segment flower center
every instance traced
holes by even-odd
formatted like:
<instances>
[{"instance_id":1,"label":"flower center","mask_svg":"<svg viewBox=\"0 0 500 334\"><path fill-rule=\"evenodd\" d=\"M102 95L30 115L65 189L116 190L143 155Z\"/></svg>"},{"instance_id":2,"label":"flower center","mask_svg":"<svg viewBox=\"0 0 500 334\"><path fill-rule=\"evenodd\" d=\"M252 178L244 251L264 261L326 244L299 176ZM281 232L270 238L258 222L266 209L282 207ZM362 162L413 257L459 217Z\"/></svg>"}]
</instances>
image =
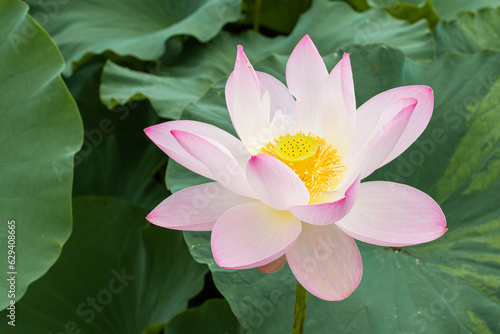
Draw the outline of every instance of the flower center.
<instances>
[{"instance_id":1,"label":"flower center","mask_svg":"<svg viewBox=\"0 0 500 334\"><path fill-rule=\"evenodd\" d=\"M330 190L335 184L339 175L346 169L342 164L342 158L337 155L337 150L323 138L310 133L304 134L301 130L294 135L288 134L282 135L267 143L259 150L259 154L267 154L275 157L286 164L301 178L309 192L311 197L311 201L314 201L321 191Z\"/></svg>"},{"instance_id":2,"label":"flower center","mask_svg":"<svg viewBox=\"0 0 500 334\"><path fill-rule=\"evenodd\" d=\"M295 135L283 138L276 143L273 150L277 158L288 164L293 163L296 168L307 169L314 162L318 149L318 143L311 137L303 135Z\"/></svg>"}]
</instances>

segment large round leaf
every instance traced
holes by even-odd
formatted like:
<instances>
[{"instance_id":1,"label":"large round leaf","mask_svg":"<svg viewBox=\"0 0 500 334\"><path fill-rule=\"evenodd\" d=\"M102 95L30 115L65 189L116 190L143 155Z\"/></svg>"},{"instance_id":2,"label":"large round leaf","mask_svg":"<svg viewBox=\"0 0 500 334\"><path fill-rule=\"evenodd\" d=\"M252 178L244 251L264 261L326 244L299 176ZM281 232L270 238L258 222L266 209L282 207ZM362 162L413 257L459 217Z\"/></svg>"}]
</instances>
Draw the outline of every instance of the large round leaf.
<instances>
[{"instance_id":1,"label":"large round leaf","mask_svg":"<svg viewBox=\"0 0 500 334\"><path fill-rule=\"evenodd\" d=\"M206 266L194 262L188 251L181 232L162 229L148 224L144 218L148 212L118 198L86 196L74 199L74 230L63 251L59 260L44 277L31 285L25 297L16 306L16 333L70 333L95 333L138 334L150 324L165 322L188 307L187 300L202 289ZM0 324L0 332L7 333L10 326L3 320ZM6 320L6 310L0 314Z\"/></svg>"},{"instance_id":2,"label":"large round leaf","mask_svg":"<svg viewBox=\"0 0 500 334\"><path fill-rule=\"evenodd\" d=\"M352 6L352 7L358 11L362 12L367 10L371 9L370 5L368 4L368 0L341 0L348 3Z\"/></svg>"},{"instance_id":3,"label":"large round leaf","mask_svg":"<svg viewBox=\"0 0 500 334\"><path fill-rule=\"evenodd\" d=\"M500 0L477 0L473 1L467 0L431 0L434 7L440 18L446 20L454 18L458 13L465 11L478 10L484 8L495 8L500 6Z\"/></svg>"},{"instance_id":4,"label":"large round leaf","mask_svg":"<svg viewBox=\"0 0 500 334\"><path fill-rule=\"evenodd\" d=\"M368 0L368 4L369 4L375 7L382 7L382 8L396 5L407 4L412 5L418 7L422 7L426 4L426 0Z\"/></svg>"},{"instance_id":5,"label":"large round leaf","mask_svg":"<svg viewBox=\"0 0 500 334\"><path fill-rule=\"evenodd\" d=\"M28 285L43 275L59 256L62 247L71 232L71 185L73 174L73 156L82 144L82 126L76 105L59 75L64 66L61 55L47 33L27 15L28 7L23 2L15 0L1 0L0 5L0 58L2 62L0 69L0 96L2 121L0 125L0 165L1 170L0 193L0 209L4 220L0 228L0 249L7 251L7 220L15 220L16 229L15 266L7 268L7 253L2 267L4 272L18 272L16 279L16 300L23 296ZM4 278L0 284L0 310L10 303L7 295L8 283Z\"/></svg>"},{"instance_id":6,"label":"large round leaf","mask_svg":"<svg viewBox=\"0 0 500 334\"><path fill-rule=\"evenodd\" d=\"M399 18L414 22L418 19L423 18L431 19L431 25L434 26L438 19L448 20L456 17L458 13L466 11L474 11L486 8L495 8L500 6L500 0L477 0L473 1L465 0L368 0L369 4L375 7L383 8L387 8L390 13Z\"/></svg>"},{"instance_id":7,"label":"large round leaf","mask_svg":"<svg viewBox=\"0 0 500 334\"><path fill-rule=\"evenodd\" d=\"M483 9L476 12L467 12L459 13L454 20L446 22L440 22L434 33L436 39L437 45L436 51L438 55L448 52L454 52L473 53L483 48L500 50L500 40L497 33L500 31L500 8L496 9Z\"/></svg>"},{"instance_id":8,"label":"large round leaf","mask_svg":"<svg viewBox=\"0 0 500 334\"><path fill-rule=\"evenodd\" d=\"M165 52L165 41L176 35L191 35L202 41L206 41L214 37L220 30L225 23L237 20L240 14L240 0L194 0L172 1L145 0L141 1L127 0L109 0L105 1L91 0L67 1L50 1L28 0L31 7L31 12L35 19L47 29L60 48L68 65L64 71L64 75L70 75L74 68L94 54L99 54L109 50L119 55L131 55L143 60L156 60Z\"/></svg>"},{"instance_id":9,"label":"large round leaf","mask_svg":"<svg viewBox=\"0 0 500 334\"><path fill-rule=\"evenodd\" d=\"M392 15L397 18L405 20L412 24L422 19L426 20L428 24L432 29L436 26L440 19L433 6L431 0L369 0L369 3L375 7L384 8Z\"/></svg>"},{"instance_id":10,"label":"large round leaf","mask_svg":"<svg viewBox=\"0 0 500 334\"><path fill-rule=\"evenodd\" d=\"M202 306L184 311L176 316L166 324L163 334L197 334L201 333L206 334L230 334L237 333L239 325L228 304L224 299L209 299Z\"/></svg>"},{"instance_id":11,"label":"large round leaf","mask_svg":"<svg viewBox=\"0 0 500 334\"><path fill-rule=\"evenodd\" d=\"M242 11L244 15L244 19L237 23L241 25L252 25L255 27L256 22L261 31L263 28L283 34L289 34L293 29L300 15L308 9L311 5L312 0L304 0L300 1L294 0L270 0L259 2L252 0L243 0L242 5ZM279 13L279 19L277 19L277 13Z\"/></svg>"},{"instance_id":12,"label":"large round leaf","mask_svg":"<svg viewBox=\"0 0 500 334\"><path fill-rule=\"evenodd\" d=\"M393 18L382 9L372 10L360 14L344 3L316 0L308 12L302 15L292 33L287 38L279 37L269 39L255 33L249 32L236 37L223 32L209 44L188 43L181 58L182 62L176 67L165 69L156 74L136 72L109 62L104 69L101 96L106 105L111 108L129 101L148 98L161 117L177 119L188 104L197 100L202 96L216 83L227 78L233 69L236 52L236 45L240 44L244 46L248 56L255 66L263 58L273 53L289 55L295 45L304 35L309 34L323 54L329 53L344 44L381 42L400 47L413 58L431 58L434 54L434 46L431 34L425 23L421 22L411 25Z\"/></svg>"},{"instance_id":13,"label":"large round leaf","mask_svg":"<svg viewBox=\"0 0 500 334\"><path fill-rule=\"evenodd\" d=\"M104 60L96 60L88 63L79 68L71 78L67 79L68 87L74 95L80 109L84 123L84 143L82 149L75 155L75 174L73 190L74 196L93 195L115 196L126 200L133 204L149 210L155 207L168 193L165 189L163 180L156 180L154 175L163 173L167 158L162 152L152 145L143 131L148 125L158 122L159 118L153 111L147 101L135 102L109 110L99 100L98 91L101 71L104 64Z\"/></svg>"},{"instance_id":14,"label":"large round leaf","mask_svg":"<svg viewBox=\"0 0 500 334\"><path fill-rule=\"evenodd\" d=\"M434 89L436 101L433 117L424 134L400 157L369 178L409 184L430 194L440 203L447 217L449 230L443 237L430 243L396 250L359 243L364 263L364 274L360 286L347 300L338 302L326 302L310 295L306 321L305 333L368 333L419 333L492 333L500 331L500 323L497 316L500 312L500 245L497 241L500 236L499 210L497 200L500 196L500 135L498 131L500 116L500 52L486 51L471 55L449 54L430 63L412 62L399 51L375 45L356 49L351 58L358 105L372 96L387 89L406 84L428 84ZM289 333L292 325L295 279L287 267L274 274L264 274L255 269L232 271L219 268L211 256L209 232L185 232L193 256L199 261L208 264L214 275L214 281L231 306L246 333ZM205 108L218 115L212 123L227 128L232 127L224 105L222 86L188 107L184 116L211 121L195 111ZM170 164L167 179L170 189L178 189L192 185L195 179L176 172L177 166ZM286 57L273 56L258 63L257 69L270 72L283 71Z\"/></svg>"}]
</instances>

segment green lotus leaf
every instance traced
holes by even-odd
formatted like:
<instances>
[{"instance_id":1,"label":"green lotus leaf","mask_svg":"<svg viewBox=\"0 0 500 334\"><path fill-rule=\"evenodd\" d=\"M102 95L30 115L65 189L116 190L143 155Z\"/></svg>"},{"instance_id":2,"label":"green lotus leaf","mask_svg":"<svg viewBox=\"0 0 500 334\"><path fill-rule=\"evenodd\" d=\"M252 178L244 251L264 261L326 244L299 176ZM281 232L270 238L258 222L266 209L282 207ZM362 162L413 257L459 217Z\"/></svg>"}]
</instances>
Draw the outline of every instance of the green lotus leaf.
<instances>
[{"instance_id":1,"label":"green lotus leaf","mask_svg":"<svg viewBox=\"0 0 500 334\"><path fill-rule=\"evenodd\" d=\"M268 0L260 2L252 0L243 0L242 7L242 11L245 18L237 23L240 25L255 26L256 21L261 31L263 29L274 31L283 34L289 34L295 26L300 15L308 9L311 5L312 0L303 0L299 1L295 0ZM279 13L279 19L277 19L277 13Z\"/></svg>"},{"instance_id":2,"label":"green lotus leaf","mask_svg":"<svg viewBox=\"0 0 500 334\"><path fill-rule=\"evenodd\" d=\"M33 283L23 299L16 306L16 332L29 334L48 333L141 333L143 329L152 324L166 322L178 313L186 309L188 300L202 289L204 276L207 271L206 266L196 263L190 255L181 232L168 230L149 225L144 218L147 212L123 200L111 197L85 196L74 199L74 227L72 235L64 247L60 258L44 277ZM3 320L0 324L0 332L9 334L11 327ZM6 309L0 315L6 320Z\"/></svg>"},{"instance_id":3,"label":"green lotus leaf","mask_svg":"<svg viewBox=\"0 0 500 334\"><path fill-rule=\"evenodd\" d=\"M396 5L403 5L401 4L411 5L417 7L422 7L426 4L426 0L368 0L368 4L374 7L385 8L390 7Z\"/></svg>"},{"instance_id":4,"label":"green lotus leaf","mask_svg":"<svg viewBox=\"0 0 500 334\"><path fill-rule=\"evenodd\" d=\"M434 7L439 16L443 20L447 20L451 19L455 17L460 13L466 11L476 11L485 8L496 8L500 6L500 0L477 0L473 1L465 0L431 0Z\"/></svg>"},{"instance_id":5,"label":"green lotus leaf","mask_svg":"<svg viewBox=\"0 0 500 334\"><path fill-rule=\"evenodd\" d=\"M74 196L90 195L113 196L124 199L135 205L150 210L168 195L162 180L156 180L155 175L163 174L167 158L163 153L152 146L143 131L148 125L158 122L159 118L154 112L147 101L135 102L109 110L100 102L98 92L101 72L104 65L104 59L91 61L79 68L71 78L67 79L68 87L75 97L82 115L84 126L84 144L75 157L75 174L73 190Z\"/></svg>"},{"instance_id":6,"label":"green lotus leaf","mask_svg":"<svg viewBox=\"0 0 500 334\"><path fill-rule=\"evenodd\" d=\"M484 48L491 49L500 50L500 40L498 37L498 31L500 31L500 8L495 9L484 9L473 12L463 12L458 14L455 19L445 22L440 22L434 32L436 40L437 48L436 52L439 55L449 52L474 53Z\"/></svg>"},{"instance_id":7,"label":"green lotus leaf","mask_svg":"<svg viewBox=\"0 0 500 334\"><path fill-rule=\"evenodd\" d=\"M71 233L72 220L71 207L71 193L73 173L73 156L80 148L82 141L82 126L77 107L60 76L64 63L60 53L48 34L27 14L29 6L18 0L1 0L0 5L0 58L2 62L0 69L0 96L2 121L0 125L0 166L1 171L0 192L0 209L3 219L0 229L0 249L4 250L5 258L2 266L3 274L16 271L15 299L19 300L24 294L28 286L47 272L60 255L61 249ZM13 263L7 265L8 227L7 221L15 221L15 243L10 243L14 258L8 258ZM11 285L3 278L0 287L0 309L4 309L9 303L8 291Z\"/></svg>"},{"instance_id":8,"label":"green lotus leaf","mask_svg":"<svg viewBox=\"0 0 500 334\"><path fill-rule=\"evenodd\" d=\"M239 324L226 301L222 299L209 299L202 306L184 311L176 316L166 324L163 334L194 334L198 333L211 334L220 334L225 333L229 334L238 333Z\"/></svg>"},{"instance_id":9,"label":"green lotus leaf","mask_svg":"<svg viewBox=\"0 0 500 334\"><path fill-rule=\"evenodd\" d=\"M384 8L394 17L400 19L405 20L410 23L416 22L422 19L426 20L430 28L433 30L440 20L440 18L432 4L431 0L405 0L401 1L395 0L371 0L369 3L375 7Z\"/></svg>"},{"instance_id":10,"label":"green lotus leaf","mask_svg":"<svg viewBox=\"0 0 500 334\"><path fill-rule=\"evenodd\" d=\"M248 56L255 66L261 59L273 54L289 55L296 44L304 35L309 34L322 54L329 53L344 45L355 43L365 44L366 43L381 42L401 48L412 58L432 58L434 54L434 45L430 31L424 21L411 25L393 18L382 9L372 10L362 13L358 13L345 3L320 0L314 2L310 10L302 15L292 33L287 37L278 37L271 39L249 31L237 37L224 32L208 44L201 44L194 41L186 45L179 65L160 70L156 73L144 73L131 70L109 62L104 69L101 88L101 98L109 108L128 102L146 98L150 100L157 113L163 118L178 119L188 104L198 100L214 85L220 81L225 81L233 69L236 52L236 45L240 44L244 46Z\"/></svg>"},{"instance_id":11,"label":"green lotus leaf","mask_svg":"<svg viewBox=\"0 0 500 334\"><path fill-rule=\"evenodd\" d=\"M61 50L67 63L64 74L69 76L74 69L93 55L109 51L122 56L133 56L142 60L157 60L165 51L165 42L173 36L184 35L193 36L204 43L217 35L225 23L235 21L240 17L240 0L199 0L165 1L146 0L142 1L126 0L109 0L105 1L89 0L72 1L62 0L43 1L35 0L27 0L31 7L30 11L33 16L51 35Z\"/></svg>"}]
</instances>

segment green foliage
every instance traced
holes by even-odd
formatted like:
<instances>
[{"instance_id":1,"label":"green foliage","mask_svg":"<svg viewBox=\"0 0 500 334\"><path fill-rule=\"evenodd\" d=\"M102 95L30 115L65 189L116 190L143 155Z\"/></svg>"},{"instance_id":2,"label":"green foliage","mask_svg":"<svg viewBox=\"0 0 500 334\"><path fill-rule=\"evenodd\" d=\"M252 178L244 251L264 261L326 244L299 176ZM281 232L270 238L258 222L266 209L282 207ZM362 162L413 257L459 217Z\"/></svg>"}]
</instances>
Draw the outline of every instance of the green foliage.
<instances>
[{"instance_id":1,"label":"green foliage","mask_svg":"<svg viewBox=\"0 0 500 334\"><path fill-rule=\"evenodd\" d=\"M500 5L500 0L477 0L473 1L467 0L431 0L434 7L436 11L440 18L444 20L448 20L456 17L458 13L469 11L475 11L486 8L498 8Z\"/></svg>"},{"instance_id":2,"label":"green foliage","mask_svg":"<svg viewBox=\"0 0 500 334\"><path fill-rule=\"evenodd\" d=\"M72 222L71 203L71 192L73 173L73 156L82 144L82 126L76 105L59 75L64 65L60 54L47 33L27 14L28 8L24 3L14 0L0 1L0 96L2 121L0 125L0 163L1 173L0 190L2 221L0 228L0 248L4 255L2 265L4 275L8 272L19 272L16 281L16 300L20 299L30 284L44 274L59 256L62 246L69 236ZM7 224L8 220L15 220L15 250L14 258L15 264L11 269L7 267L8 233ZM0 309L7 307L9 300L7 293L10 284L3 278L0 284Z\"/></svg>"},{"instance_id":3,"label":"green foliage","mask_svg":"<svg viewBox=\"0 0 500 334\"><path fill-rule=\"evenodd\" d=\"M244 19L238 23L242 25L252 26L256 30L270 30L278 33L289 34L293 29L300 15L308 9L311 5L312 0L243 0L242 9ZM277 19L277 13L279 13L279 19Z\"/></svg>"},{"instance_id":4,"label":"green foliage","mask_svg":"<svg viewBox=\"0 0 500 334\"><path fill-rule=\"evenodd\" d=\"M415 7L419 8L423 7L426 3L426 0L374 0L368 0L368 4L372 5L374 7L378 7L385 8L390 7L396 5L403 5L403 4L415 6Z\"/></svg>"},{"instance_id":5,"label":"green foliage","mask_svg":"<svg viewBox=\"0 0 500 334\"><path fill-rule=\"evenodd\" d=\"M71 1L49 1L27 0L31 7L31 13L47 30L58 45L68 64L63 74L70 75L75 68L85 61L93 54L100 54L106 51L111 51L122 56L133 56L142 60L154 60L160 57L165 51L165 43L171 36L182 35L192 36L202 41L208 41L216 35L225 23L237 20L240 12L240 0L199 0L167 1L145 0L141 1L127 0L113 0L101 1L93 0Z\"/></svg>"},{"instance_id":6,"label":"green foliage","mask_svg":"<svg viewBox=\"0 0 500 334\"><path fill-rule=\"evenodd\" d=\"M385 8L390 14L396 18L408 21L409 23L413 23L423 19L427 21L430 28L433 29L439 21L440 19L433 6L431 0L405 0L401 1L395 0L370 0L369 2L372 6L380 8Z\"/></svg>"},{"instance_id":7,"label":"green foliage","mask_svg":"<svg viewBox=\"0 0 500 334\"><path fill-rule=\"evenodd\" d=\"M485 9L475 12L465 12L461 13L453 20L446 22L440 22L434 33L437 44L437 49L436 51L438 55L449 52L474 53L484 48L500 50L500 39L497 37L500 30L500 8L495 9Z\"/></svg>"},{"instance_id":8,"label":"green foliage","mask_svg":"<svg viewBox=\"0 0 500 334\"><path fill-rule=\"evenodd\" d=\"M356 10L362 12L369 10L372 7L368 4L368 0L342 0L348 3Z\"/></svg>"},{"instance_id":9,"label":"green foliage","mask_svg":"<svg viewBox=\"0 0 500 334\"><path fill-rule=\"evenodd\" d=\"M215 84L225 81L233 69L237 44L243 45L248 56L258 70L260 60L273 53L288 56L297 42L308 33L318 46L321 53L328 53L344 45L356 43L367 43L380 42L400 47L413 57L418 59L431 57L434 53L434 46L431 34L423 22L412 25L394 19L382 10L375 10L359 14L344 3L317 0L309 11L301 17L293 32L287 37L266 38L250 31L236 37L224 32L208 44L201 44L194 41L186 45L180 63L172 68L158 70L158 73L145 73L133 71L109 62L104 69L101 91L103 100L109 108L147 97L161 117L172 119L178 119L188 104L197 101Z\"/></svg>"},{"instance_id":10,"label":"green foliage","mask_svg":"<svg viewBox=\"0 0 500 334\"><path fill-rule=\"evenodd\" d=\"M29 0L31 18L26 4L18 0L0 0L0 89L2 121L0 156L2 172L0 209L4 220L16 219L16 311L18 319L15 330L2 320L0 332L38 333L49 332L176 334L209 333L291 333L296 280L287 266L273 275L254 270L224 270L218 267L211 254L209 232L176 232L149 225L144 217L171 192L208 181L167 158L143 133L143 128L171 119L191 119L213 124L235 135L225 104L224 85L233 68L237 45L241 45L257 70L267 72L284 82L286 60L298 41L309 33L330 70L344 52L350 52L358 106L378 93L397 86L419 84L432 86L435 96L435 111L426 131L405 153L368 178L405 183L428 193L440 203L447 217L449 232L432 243L398 249L378 247L359 242L365 272L359 288L343 302L326 302L309 295L304 333L500 333L500 245L500 210L497 203L500 196L500 87L500 0L271 0L101 1ZM0 309L8 305L6 281L0 285ZM7 249L6 224L0 228L0 248ZM192 303L188 301L202 289L204 278L207 285ZM67 76L65 84L60 77L61 71ZM211 276L218 290L212 289ZM6 320L7 309L0 314Z\"/></svg>"},{"instance_id":11,"label":"green foliage","mask_svg":"<svg viewBox=\"0 0 500 334\"><path fill-rule=\"evenodd\" d=\"M239 325L230 308L228 303L224 300L220 299L210 299L201 306L197 308L189 309L179 314L170 321L166 326L164 330L164 334L174 334L197 333L213 334L228 333L237 333Z\"/></svg>"},{"instance_id":12,"label":"green foliage","mask_svg":"<svg viewBox=\"0 0 500 334\"><path fill-rule=\"evenodd\" d=\"M377 8L384 8L392 15L396 18L408 21L409 23L413 23L423 19L427 20L430 28L434 29L441 19L448 20L463 15L463 11L474 11L486 8L495 8L500 6L500 1L496 0L481 0L477 1L459 0L368 0L368 4Z\"/></svg>"},{"instance_id":13,"label":"green foliage","mask_svg":"<svg viewBox=\"0 0 500 334\"><path fill-rule=\"evenodd\" d=\"M91 195L114 196L122 198L149 211L168 195L162 183L154 177L162 174L167 158L162 152L152 145L143 132L144 128L159 121L159 117L153 112L147 102L135 102L110 110L103 106L99 98L99 90L100 76L104 63L98 60L82 66L68 82L68 86L71 90L77 102L83 118L85 128L84 135L84 143L81 150L75 157L75 177L73 191L73 196ZM91 75L87 78L82 78L83 74Z\"/></svg>"},{"instance_id":14,"label":"green foliage","mask_svg":"<svg viewBox=\"0 0 500 334\"><path fill-rule=\"evenodd\" d=\"M110 197L86 196L74 199L74 227L72 235L63 249L60 259L43 278L34 283L23 299L16 305L17 315L22 321L16 322L16 330L20 333L33 334L65 331L74 332L80 329L82 333L139 333L150 324L168 320L187 307L187 299L198 293L202 287L206 267L193 261L184 244L182 233L148 225L144 218L148 211L136 207L123 200ZM0 331L5 334L9 325L3 320L0 324ZM0 314L6 319L7 309Z\"/></svg>"}]
</instances>

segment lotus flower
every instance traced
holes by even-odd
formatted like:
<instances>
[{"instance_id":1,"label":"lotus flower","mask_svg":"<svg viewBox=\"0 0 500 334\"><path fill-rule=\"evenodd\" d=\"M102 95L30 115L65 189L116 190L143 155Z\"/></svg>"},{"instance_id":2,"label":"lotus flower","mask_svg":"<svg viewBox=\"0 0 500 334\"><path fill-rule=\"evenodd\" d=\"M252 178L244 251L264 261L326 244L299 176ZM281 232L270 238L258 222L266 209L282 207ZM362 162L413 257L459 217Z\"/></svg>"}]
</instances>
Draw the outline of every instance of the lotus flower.
<instances>
[{"instance_id":1,"label":"lotus flower","mask_svg":"<svg viewBox=\"0 0 500 334\"><path fill-rule=\"evenodd\" d=\"M264 272L276 272L287 262L298 281L312 294L324 300L341 300L347 298L359 284L362 276L362 258L353 238L376 245L398 247L418 244L436 239L446 231L445 217L439 205L428 195L407 185L383 181L359 182L374 171L397 157L417 139L429 122L433 108L433 91L428 86L408 86L395 88L376 95L357 109L349 55L345 54L330 73L309 36L305 36L296 46L287 63L286 72L287 87L272 76L254 70L242 48L238 46L235 68L226 85L226 100L231 120L239 138L209 124L186 120L168 122L146 128L145 133L170 157L185 167L214 181L187 188L172 195L157 206L147 217L150 222L166 228L189 231L212 231L211 246L215 261L221 268L234 269L258 268Z\"/></svg>"}]
</instances>

